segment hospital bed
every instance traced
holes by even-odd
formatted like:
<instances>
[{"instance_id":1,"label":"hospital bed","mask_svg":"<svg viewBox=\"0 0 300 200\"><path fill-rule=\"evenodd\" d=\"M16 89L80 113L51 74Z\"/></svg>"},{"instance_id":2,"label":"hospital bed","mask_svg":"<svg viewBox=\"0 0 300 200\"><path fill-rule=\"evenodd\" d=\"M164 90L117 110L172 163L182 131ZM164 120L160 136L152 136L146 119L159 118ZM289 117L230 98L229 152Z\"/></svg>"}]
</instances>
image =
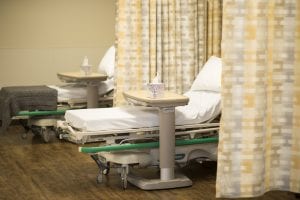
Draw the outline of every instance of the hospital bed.
<instances>
[{"instance_id":1,"label":"hospital bed","mask_svg":"<svg viewBox=\"0 0 300 200\"><path fill-rule=\"evenodd\" d=\"M114 78L115 56L115 47L111 46L106 52L101 60L97 70L99 73L98 75L102 74L106 75L106 80L98 79L102 81L97 81L96 78L98 78L96 73L96 76L92 74L90 76L92 77L87 77L83 75L80 76L80 72L72 72L72 74L76 74L76 78L71 78L67 76L61 76L67 73L57 73L58 77L62 82L66 82L68 84L60 85L49 85L48 87L52 88L57 90L57 100L60 107L65 107L69 109L80 108L87 108L87 84L96 80L98 94L99 98L98 100L98 104L100 107L105 106L112 106L112 92L114 88Z\"/></svg>"},{"instance_id":2,"label":"hospital bed","mask_svg":"<svg viewBox=\"0 0 300 200\"><path fill-rule=\"evenodd\" d=\"M143 180L129 175L129 168L137 166L157 166L160 161L157 148L160 137L158 133L159 127L158 109L154 107L145 107L148 103L143 106L120 107L112 108L81 110L70 110L65 113L65 121L60 121L58 126L62 132L60 137L76 143L92 142L105 140L107 145L98 147L82 147L78 150L85 153L89 153L101 169L97 178L98 182L102 182L102 174L106 174L111 166L110 163L118 167L121 174L123 188L127 188L127 180L143 189L157 189L179 187L186 186L191 184L190 180L182 177L174 181L170 180L166 181L162 180L155 181L149 184ZM175 160L180 166L184 166L191 160L216 160L216 150L218 138L219 121L221 110L221 97L220 93L221 75L221 60L216 57L211 57L198 75L189 92L183 94L190 99L186 106L179 106L175 108L175 133L176 141ZM169 112L167 104L162 107L167 108L164 112ZM127 98L136 104L136 99ZM130 95L125 95L125 97L130 97Z\"/></svg>"},{"instance_id":3,"label":"hospital bed","mask_svg":"<svg viewBox=\"0 0 300 200\"><path fill-rule=\"evenodd\" d=\"M4 131L12 119L19 119L25 130L21 137L26 138L29 131L36 135L37 134L41 135L45 142L49 141L50 137L56 130L57 120L62 120L66 110L71 109L85 108L87 105L87 91L85 83L79 81L76 83L70 83L60 86L56 86L52 85L48 86L25 86L7 87L1 88L0 94L1 106L3 111L1 114L1 132ZM105 107L112 106L112 94L114 86L114 68L115 50L113 46L107 50L98 67L98 71L101 73L106 74L107 79L104 81L96 82L98 89L99 103L99 107ZM13 109L7 109L12 103L14 103ZM47 101L47 105L43 103Z\"/></svg>"},{"instance_id":4,"label":"hospital bed","mask_svg":"<svg viewBox=\"0 0 300 200\"><path fill-rule=\"evenodd\" d=\"M96 162L100 170L97 179L98 183L102 181L102 174L107 174L111 167L117 167L120 172L123 188L127 188L127 179L132 183L137 179L127 175L132 167L159 166L159 152L158 148L159 132L159 121L158 112L156 108L133 106L134 107L93 109L85 110L75 110L67 111L65 115L68 133L64 138L74 142L91 142L104 140L107 145L98 147L84 147L80 148L81 152L89 153ZM189 104L186 106L179 106L175 110L176 133L175 131L176 140L175 159L177 164L182 167L192 160L196 160L200 162L204 160L211 160L215 161L217 157L216 152L218 137L220 110L220 93L211 91L190 91L184 94L189 97ZM144 189L154 189L158 186L140 186ZM164 187L173 187L172 183L171 186L161 186Z\"/></svg>"},{"instance_id":5,"label":"hospital bed","mask_svg":"<svg viewBox=\"0 0 300 200\"><path fill-rule=\"evenodd\" d=\"M156 135L159 128L158 112L157 108L138 106L129 106L125 107L104 108L92 109L88 109L68 110L65 114L65 121L58 121L57 127L61 138L78 144L82 144L90 142L106 141L106 143L111 144L116 143L116 141L128 138L152 138ZM212 123L214 120L220 113L220 93L207 91L200 92L196 91L190 91L184 94L190 98L188 106L177 107L175 111L176 115L176 124L177 134L187 134L187 133L193 137L199 133L205 131L206 132L215 130L218 123Z\"/></svg>"}]
</instances>

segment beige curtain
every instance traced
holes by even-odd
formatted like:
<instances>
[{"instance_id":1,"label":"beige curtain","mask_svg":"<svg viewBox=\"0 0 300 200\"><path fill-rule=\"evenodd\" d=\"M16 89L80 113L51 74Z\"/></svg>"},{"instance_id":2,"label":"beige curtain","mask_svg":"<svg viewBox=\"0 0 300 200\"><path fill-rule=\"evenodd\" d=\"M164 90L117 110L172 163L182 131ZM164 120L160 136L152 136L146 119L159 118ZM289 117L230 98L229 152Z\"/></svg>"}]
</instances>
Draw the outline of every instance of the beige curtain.
<instances>
[{"instance_id":1,"label":"beige curtain","mask_svg":"<svg viewBox=\"0 0 300 200\"><path fill-rule=\"evenodd\" d=\"M125 103L122 95L122 91L129 90L146 89L145 85L151 81L158 73L161 79L165 84L166 89L180 93L186 92L190 87L192 83L202 66L210 55L220 55L221 28L221 0L135 0L117 0L117 6L116 29L116 80L115 105L121 105Z\"/></svg>"},{"instance_id":2,"label":"beige curtain","mask_svg":"<svg viewBox=\"0 0 300 200\"><path fill-rule=\"evenodd\" d=\"M253 1L245 0L223 0L223 18L222 53L223 69L222 92L222 116L219 143L217 179L217 197L248 197L257 196L271 190L282 190L300 192L300 84L300 0L257 0Z\"/></svg>"}]
</instances>

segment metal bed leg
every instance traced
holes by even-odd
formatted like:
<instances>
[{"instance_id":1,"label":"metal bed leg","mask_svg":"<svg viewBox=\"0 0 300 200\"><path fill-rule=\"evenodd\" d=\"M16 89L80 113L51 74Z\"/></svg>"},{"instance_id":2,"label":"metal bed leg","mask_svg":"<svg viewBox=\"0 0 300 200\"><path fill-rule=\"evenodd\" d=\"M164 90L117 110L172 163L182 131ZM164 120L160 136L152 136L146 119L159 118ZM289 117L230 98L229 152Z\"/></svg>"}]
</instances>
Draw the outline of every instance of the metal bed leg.
<instances>
[{"instance_id":1,"label":"metal bed leg","mask_svg":"<svg viewBox=\"0 0 300 200\"><path fill-rule=\"evenodd\" d=\"M99 173L98 173L96 181L98 182L96 183L102 183L103 179L103 175L108 175L110 170L110 164L108 161L106 164L102 162L101 161L97 155L98 154L94 154L90 155L91 157L96 163L99 169Z\"/></svg>"},{"instance_id":2,"label":"metal bed leg","mask_svg":"<svg viewBox=\"0 0 300 200\"><path fill-rule=\"evenodd\" d=\"M30 131L30 126L29 128L27 119L20 119L19 121L22 126L25 130L22 134L22 136L21 134L22 139L26 139L29 131Z\"/></svg>"},{"instance_id":3,"label":"metal bed leg","mask_svg":"<svg viewBox=\"0 0 300 200\"><path fill-rule=\"evenodd\" d=\"M125 190L127 187L127 182L128 184L127 178L129 167L128 165L122 165L121 170L121 178L122 188Z\"/></svg>"}]
</instances>

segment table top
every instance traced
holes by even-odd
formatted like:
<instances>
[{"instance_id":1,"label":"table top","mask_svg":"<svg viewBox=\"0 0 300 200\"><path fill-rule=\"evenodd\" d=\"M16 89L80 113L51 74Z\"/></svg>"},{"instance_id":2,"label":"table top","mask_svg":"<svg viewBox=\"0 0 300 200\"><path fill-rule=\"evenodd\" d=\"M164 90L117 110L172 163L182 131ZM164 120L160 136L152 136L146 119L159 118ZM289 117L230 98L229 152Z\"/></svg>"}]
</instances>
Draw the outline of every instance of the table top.
<instances>
[{"instance_id":1,"label":"table top","mask_svg":"<svg viewBox=\"0 0 300 200\"><path fill-rule=\"evenodd\" d=\"M188 103L189 99L188 97L168 91L164 91L164 95L162 97L158 97L154 98L149 96L151 96L149 91L145 90L138 90L136 91L129 91L123 92L124 97L130 101L133 100L138 102L134 102L136 103L140 103L143 105L157 107L173 107L186 105Z\"/></svg>"},{"instance_id":2,"label":"table top","mask_svg":"<svg viewBox=\"0 0 300 200\"><path fill-rule=\"evenodd\" d=\"M63 72L57 73L58 78L62 80L62 81L69 82L91 82L89 81L95 82L100 81L104 81L107 79L107 75L99 73L92 72L91 74L87 75L86 76L83 72L77 71L75 72Z\"/></svg>"}]
</instances>

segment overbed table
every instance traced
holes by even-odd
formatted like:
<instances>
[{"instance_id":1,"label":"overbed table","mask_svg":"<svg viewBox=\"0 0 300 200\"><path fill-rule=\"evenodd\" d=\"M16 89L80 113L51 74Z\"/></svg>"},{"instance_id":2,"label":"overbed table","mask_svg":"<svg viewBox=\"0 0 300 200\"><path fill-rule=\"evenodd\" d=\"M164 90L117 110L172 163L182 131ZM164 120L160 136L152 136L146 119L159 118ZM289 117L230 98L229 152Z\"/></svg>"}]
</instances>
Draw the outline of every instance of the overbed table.
<instances>
[{"instance_id":1,"label":"overbed table","mask_svg":"<svg viewBox=\"0 0 300 200\"><path fill-rule=\"evenodd\" d=\"M87 87L87 108L97 108L98 106L98 98L99 100L98 93L98 83L107 79L107 75L102 74L93 72L87 75L83 74L83 73L79 71L77 72L65 72L57 73L58 78L63 81L66 82L84 83Z\"/></svg>"},{"instance_id":2,"label":"overbed table","mask_svg":"<svg viewBox=\"0 0 300 200\"><path fill-rule=\"evenodd\" d=\"M174 93L166 91L164 92L164 96L159 98L151 98L148 91L138 90L140 91L128 91L123 93L124 97L129 101L142 105L146 106L157 107L159 110L160 125L159 126L159 140L160 146L159 150L160 164L160 178L156 179L147 179L140 177L134 176L130 174L128 176L128 181L133 184L142 189L148 190L161 189L184 187L192 185L192 181L184 175L180 174L174 173L175 156L175 106L182 106L187 104L189 100L188 97Z\"/></svg>"}]
</instances>

